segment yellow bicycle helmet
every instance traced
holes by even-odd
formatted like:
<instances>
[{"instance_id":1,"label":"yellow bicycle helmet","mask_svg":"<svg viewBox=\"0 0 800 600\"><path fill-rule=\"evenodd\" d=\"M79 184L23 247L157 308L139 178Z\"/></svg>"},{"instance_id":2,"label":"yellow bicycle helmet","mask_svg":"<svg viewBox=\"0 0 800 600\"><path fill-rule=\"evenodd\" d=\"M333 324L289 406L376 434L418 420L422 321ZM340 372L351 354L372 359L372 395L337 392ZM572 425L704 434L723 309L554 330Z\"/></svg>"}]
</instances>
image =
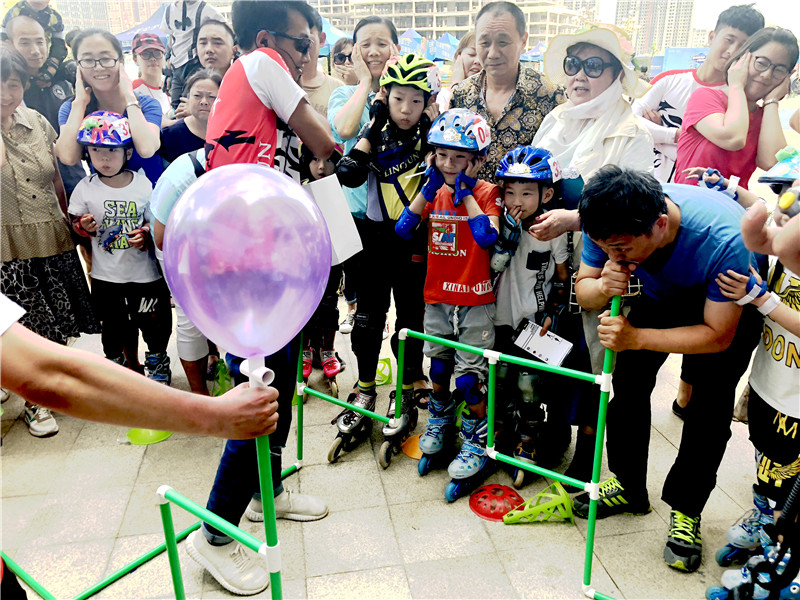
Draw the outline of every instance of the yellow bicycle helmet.
<instances>
[{"instance_id":1,"label":"yellow bicycle helmet","mask_svg":"<svg viewBox=\"0 0 800 600\"><path fill-rule=\"evenodd\" d=\"M438 67L431 61L417 54L411 53L389 61L387 71L380 81L380 86L389 86L393 84L416 87L427 94L437 94L441 88L441 80Z\"/></svg>"}]
</instances>

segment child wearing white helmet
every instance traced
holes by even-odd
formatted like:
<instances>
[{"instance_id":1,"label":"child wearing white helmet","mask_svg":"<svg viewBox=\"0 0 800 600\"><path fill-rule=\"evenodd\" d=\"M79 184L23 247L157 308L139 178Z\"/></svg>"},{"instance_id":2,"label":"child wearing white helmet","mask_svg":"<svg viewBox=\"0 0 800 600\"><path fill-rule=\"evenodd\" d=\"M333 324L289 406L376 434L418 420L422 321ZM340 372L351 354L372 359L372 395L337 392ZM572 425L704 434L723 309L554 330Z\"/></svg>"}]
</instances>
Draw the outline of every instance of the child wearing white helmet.
<instances>
[{"instance_id":1,"label":"child wearing white helmet","mask_svg":"<svg viewBox=\"0 0 800 600\"><path fill-rule=\"evenodd\" d=\"M124 365L123 347L141 331L148 347L145 364L148 377L167 385L171 382L170 362L166 351L172 328L172 316L168 288L158 269L154 255L150 249L149 205L152 189L149 179L142 173L126 169L133 147L129 121L121 115L107 111L97 111L87 116L78 132L77 140L84 148L84 155L95 172L79 182L70 199L68 210L75 233L92 239L92 299L102 324L102 343L106 357Z\"/></svg>"}]
</instances>

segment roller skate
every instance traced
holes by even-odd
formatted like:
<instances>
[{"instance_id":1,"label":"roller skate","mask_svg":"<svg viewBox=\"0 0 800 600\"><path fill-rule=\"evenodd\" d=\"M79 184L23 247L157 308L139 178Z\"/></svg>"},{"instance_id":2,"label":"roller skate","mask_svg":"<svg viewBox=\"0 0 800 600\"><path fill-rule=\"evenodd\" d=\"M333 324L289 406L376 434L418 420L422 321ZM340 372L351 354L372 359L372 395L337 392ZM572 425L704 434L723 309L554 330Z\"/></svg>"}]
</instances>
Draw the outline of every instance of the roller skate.
<instances>
[{"instance_id":1,"label":"roller skate","mask_svg":"<svg viewBox=\"0 0 800 600\"><path fill-rule=\"evenodd\" d=\"M339 357L333 349L328 350L322 350L320 359L321 359L323 373L328 382L331 396L338 397L338 385L336 379L337 375L342 371L342 366Z\"/></svg>"},{"instance_id":2,"label":"roller skate","mask_svg":"<svg viewBox=\"0 0 800 600\"><path fill-rule=\"evenodd\" d=\"M383 426L384 440L380 448L379 459L379 464L385 469L390 465L393 455L400 452L402 444L410 435L416 426L418 419L418 409L415 402L414 389L402 391L400 423L395 426L388 424ZM390 393L390 402L387 417L394 419L396 408L396 389Z\"/></svg>"},{"instance_id":3,"label":"roller skate","mask_svg":"<svg viewBox=\"0 0 800 600\"><path fill-rule=\"evenodd\" d=\"M422 455L418 464L418 472L422 477L434 468L437 460L441 458L443 449L451 447L455 432L455 410L457 402L455 397L446 390L439 392L432 392L428 403L429 415L427 427L420 437L419 445Z\"/></svg>"},{"instance_id":4,"label":"roller skate","mask_svg":"<svg viewBox=\"0 0 800 600\"><path fill-rule=\"evenodd\" d=\"M765 549L764 555L751 556L742 568L725 571L721 578L721 586L714 586L707 589L705 597L709 600L722 600L748 598L755 600L765 600L771 596L768 587L771 577L769 573L762 570L766 567L771 570L773 567L763 564L767 562L774 564L777 557L775 548L771 546ZM793 581L779 592L776 597L780 600L800 600L800 577L796 577ZM784 571L792 555L787 552L778 562L774 570L779 575Z\"/></svg>"},{"instance_id":5,"label":"roller skate","mask_svg":"<svg viewBox=\"0 0 800 600\"><path fill-rule=\"evenodd\" d=\"M462 424L459 436L463 440L460 452L447 468L451 479L445 491L445 497L448 502L453 502L460 497L470 493L480 485L488 473L488 464L489 459L486 450L488 423L486 418L480 419L462 417Z\"/></svg>"},{"instance_id":6,"label":"roller skate","mask_svg":"<svg viewBox=\"0 0 800 600\"><path fill-rule=\"evenodd\" d=\"M736 564L743 564L752 556L761 550L761 531L765 525L770 525L774 524L773 511L769 506L767 498L758 493L753 489L754 508L745 513L728 531L726 535L728 543L716 552L715 557L718 564L724 567Z\"/></svg>"},{"instance_id":7,"label":"roller skate","mask_svg":"<svg viewBox=\"0 0 800 600\"><path fill-rule=\"evenodd\" d=\"M363 441L370 437L372 429L372 419L349 409L344 409L330 424L336 424L339 431L328 452L328 460L331 464L337 460L342 450L349 452L355 449ZM348 403L374 412L377 395L377 391L367 392L358 389L348 396Z\"/></svg>"},{"instance_id":8,"label":"roller skate","mask_svg":"<svg viewBox=\"0 0 800 600\"><path fill-rule=\"evenodd\" d=\"M303 363L302 372L303 378L306 382L311 375L313 370L314 348L308 347L303 349L302 354L302 365Z\"/></svg>"},{"instance_id":9,"label":"roller skate","mask_svg":"<svg viewBox=\"0 0 800 600\"><path fill-rule=\"evenodd\" d=\"M152 353L146 352L145 361L146 376L151 379L159 383L169 386L171 383L170 359L166 352Z\"/></svg>"}]
</instances>

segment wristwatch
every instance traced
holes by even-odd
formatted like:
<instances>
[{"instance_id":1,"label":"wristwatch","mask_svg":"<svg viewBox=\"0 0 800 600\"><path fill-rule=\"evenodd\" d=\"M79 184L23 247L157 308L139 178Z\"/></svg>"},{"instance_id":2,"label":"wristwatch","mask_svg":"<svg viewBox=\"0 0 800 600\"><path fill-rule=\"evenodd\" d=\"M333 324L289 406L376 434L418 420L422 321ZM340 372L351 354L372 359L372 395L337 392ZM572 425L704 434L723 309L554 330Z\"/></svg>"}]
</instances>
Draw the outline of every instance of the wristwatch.
<instances>
[{"instance_id":1,"label":"wristwatch","mask_svg":"<svg viewBox=\"0 0 800 600\"><path fill-rule=\"evenodd\" d=\"M141 110L141 106L138 96L137 99L135 101L127 103L125 108L126 112L128 108L132 106L136 106L140 108Z\"/></svg>"},{"instance_id":2,"label":"wristwatch","mask_svg":"<svg viewBox=\"0 0 800 600\"><path fill-rule=\"evenodd\" d=\"M764 108L770 104L778 104L780 100L773 98L772 99L768 99L763 102L762 107L763 108Z\"/></svg>"}]
</instances>

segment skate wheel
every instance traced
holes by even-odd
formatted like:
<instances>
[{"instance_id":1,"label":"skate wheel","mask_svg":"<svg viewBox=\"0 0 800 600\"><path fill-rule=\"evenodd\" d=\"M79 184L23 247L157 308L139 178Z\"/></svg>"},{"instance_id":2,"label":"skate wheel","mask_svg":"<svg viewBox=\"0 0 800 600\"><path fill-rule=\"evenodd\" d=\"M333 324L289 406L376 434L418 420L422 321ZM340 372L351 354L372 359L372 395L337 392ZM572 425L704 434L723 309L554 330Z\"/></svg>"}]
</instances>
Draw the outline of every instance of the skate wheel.
<instances>
[{"instance_id":1,"label":"skate wheel","mask_svg":"<svg viewBox=\"0 0 800 600\"><path fill-rule=\"evenodd\" d=\"M379 456L379 463L383 469L386 469L391 463L393 453L392 444L388 441L384 441L380 447Z\"/></svg>"},{"instance_id":2,"label":"skate wheel","mask_svg":"<svg viewBox=\"0 0 800 600\"><path fill-rule=\"evenodd\" d=\"M327 458L330 463L334 463L337 459L341 451L343 443L343 438L337 435L332 444L329 450Z\"/></svg>"},{"instance_id":3,"label":"skate wheel","mask_svg":"<svg viewBox=\"0 0 800 600\"><path fill-rule=\"evenodd\" d=\"M459 481L450 481L447 485L445 492L445 499L449 502L453 502L457 500L462 494L464 485Z\"/></svg>"},{"instance_id":4,"label":"skate wheel","mask_svg":"<svg viewBox=\"0 0 800 600\"><path fill-rule=\"evenodd\" d=\"M723 567L727 567L732 565L735 563L744 564L746 561L756 551L750 551L727 544L715 552L715 559L718 564Z\"/></svg>"},{"instance_id":5,"label":"skate wheel","mask_svg":"<svg viewBox=\"0 0 800 600\"><path fill-rule=\"evenodd\" d=\"M361 441L369 438L371 434L373 426L372 420L365 416L364 418L361 432L352 432L343 444L343 449L348 452L355 450L360 445Z\"/></svg>"},{"instance_id":6,"label":"skate wheel","mask_svg":"<svg viewBox=\"0 0 800 600\"><path fill-rule=\"evenodd\" d=\"M515 489L521 489L525 484L526 474L526 470L517 468L515 469L513 485Z\"/></svg>"},{"instance_id":7,"label":"skate wheel","mask_svg":"<svg viewBox=\"0 0 800 600\"><path fill-rule=\"evenodd\" d=\"M724 587L720 586L716 586L706 589L706 600L727 600L730 596L731 591Z\"/></svg>"},{"instance_id":8,"label":"skate wheel","mask_svg":"<svg viewBox=\"0 0 800 600\"><path fill-rule=\"evenodd\" d=\"M418 472L420 476L426 475L431 469L431 461L430 457L424 455L419 459L418 468Z\"/></svg>"},{"instance_id":9,"label":"skate wheel","mask_svg":"<svg viewBox=\"0 0 800 600\"><path fill-rule=\"evenodd\" d=\"M338 398L338 386L337 381L333 380L331 381L330 382L330 395L333 397Z\"/></svg>"}]
</instances>

